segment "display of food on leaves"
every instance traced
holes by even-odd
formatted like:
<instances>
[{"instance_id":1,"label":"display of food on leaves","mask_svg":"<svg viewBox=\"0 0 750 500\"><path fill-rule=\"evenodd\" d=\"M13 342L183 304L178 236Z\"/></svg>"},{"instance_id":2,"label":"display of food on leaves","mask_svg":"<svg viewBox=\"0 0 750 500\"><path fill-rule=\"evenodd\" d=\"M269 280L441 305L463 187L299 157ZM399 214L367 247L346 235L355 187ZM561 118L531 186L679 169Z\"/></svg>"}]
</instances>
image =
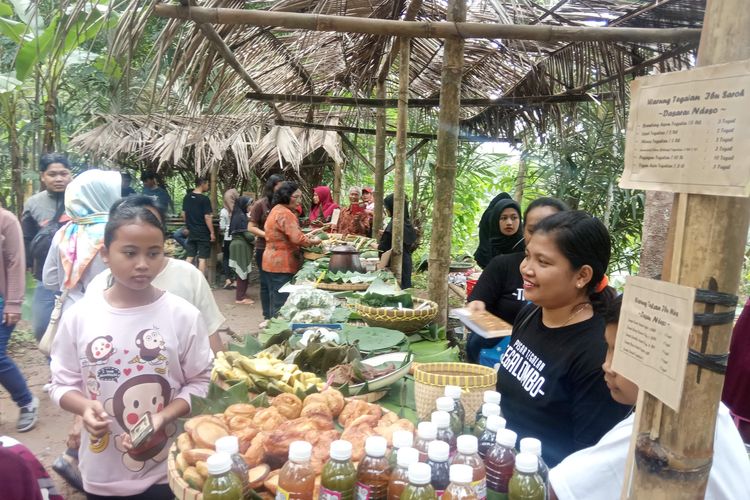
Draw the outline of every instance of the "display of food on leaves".
<instances>
[{"instance_id":1,"label":"display of food on leaves","mask_svg":"<svg viewBox=\"0 0 750 500\"><path fill-rule=\"evenodd\" d=\"M354 235L328 234L321 232L317 232L313 235L323 240L321 244L311 247L307 247L306 251L311 254L326 255L330 254L332 247L345 244L353 246L357 251L364 252L377 249L377 240L364 236Z\"/></svg>"},{"instance_id":2,"label":"display of food on leaves","mask_svg":"<svg viewBox=\"0 0 750 500\"><path fill-rule=\"evenodd\" d=\"M377 280L386 281L395 281L393 274L388 270L384 270L372 271L364 273L352 271L346 271L332 272L328 270L329 258L325 257L313 261L307 260L294 277L294 282L297 284L309 282L314 283L321 282L342 284L347 283L355 284L366 283L372 283Z\"/></svg>"},{"instance_id":3,"label":"display of food on leaves","mask_svg":"<svg viewBox=\"0 0 750 500\"><path fill-rule=\"evenodd\" d=\"M294 441L309 441L313 447L312 464L318 476L318 484L324 464L329 458L330 442L341 439L351 442L353 449L352 460L356 462L365 456L365 441L369 436L382 435L391 447L393 433L398 430L414 431L414 425L409 420L400 418L393 412L384 412L380 406L355 399L347 401L339 391L330 388L319 393L308 395L303 400L292 394L282 394L272 399L269 407L263 408L244 403L233 404L220 414L195 416L185 423L184 432L177 437L174 459L176 470L191 488L200 491L207 476L206 460L215 452L215 442L222 437L234 434L239 440L239 452L250 468L248 475L250 486L263 496L264 491L276 495L279 470L287 460L290 444Z\"/></svg>"},{"instance_id":4,"label":"display of food on leaves","mask_svg":"<svg viewBox=\"0 0 750 500\"><path fill-rule=\"evenodd\" d=\"M260 393L264 392L270 396L275 396L283 393L298 394L307 394L323 388L323 380L313 373L301 370L296 364L288 364L274 356L273 352L259 352L253 357L245 356L235 351L217 352L211 376L212 381L225 381L229 386L239 382L245 382L251 392Z\"/></svg>"}]
</instances>

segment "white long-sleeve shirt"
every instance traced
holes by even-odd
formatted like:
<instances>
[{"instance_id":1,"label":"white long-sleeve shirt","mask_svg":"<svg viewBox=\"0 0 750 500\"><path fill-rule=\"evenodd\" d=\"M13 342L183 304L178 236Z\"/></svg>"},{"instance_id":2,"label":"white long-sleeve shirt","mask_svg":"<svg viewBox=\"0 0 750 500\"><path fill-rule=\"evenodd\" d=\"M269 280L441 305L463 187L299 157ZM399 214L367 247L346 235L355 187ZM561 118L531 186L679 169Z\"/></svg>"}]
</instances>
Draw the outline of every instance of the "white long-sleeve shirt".
<instances>
[{"instance_id":1,"label":"white long-sleeve shirt","mask_svg":"<svg viewBox=\"0 0 750 500\"><path fill-rule=\"evenodd\" d=\"M110 433L98 440L91 438L84 428L79 452L80 466L85 492L103 496L125 496L139 494L154 484L167 482L167 454L175 432L174 425L169 425L137 450L125 453L121 445L122 439L147 411L156 414L176 398L184 399L189 405L191 395L204 396L208 388L212 358L205 324L198 310L182 298L165 292L156 301L145 306L124 309L112 307L101 294L86 296L71 306L63 316L52 349L50 396L57 405L68 391L79 391L87 398L100 401L111 418Z\"/></svg>"}]
</instances>

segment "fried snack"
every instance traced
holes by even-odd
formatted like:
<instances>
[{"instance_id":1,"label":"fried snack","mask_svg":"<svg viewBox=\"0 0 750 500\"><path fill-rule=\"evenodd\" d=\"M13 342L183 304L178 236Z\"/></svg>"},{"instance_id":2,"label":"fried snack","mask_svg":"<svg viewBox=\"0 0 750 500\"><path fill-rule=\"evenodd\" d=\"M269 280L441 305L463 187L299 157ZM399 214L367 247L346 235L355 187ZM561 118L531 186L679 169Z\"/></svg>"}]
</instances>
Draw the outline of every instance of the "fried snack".
<instances>
[{"instance_id":1,"label":"fried snack","mask_svg":"<svg viewBox=\"0 0 750 500\"><path fill-rule=\"evenodd\" d=\"M264 432L259 432L252 440L251 444L243 455L245 461L249 467L254 467L262 463L264 458L264 443L268 438L268 434Z\"/></svg>"},{"instance_id":2,"label":"fried snack","mask_svg":"<svg viewBox=\"0 0 750 500\"><path fill-rule=\"evenodd\" d=\"M252 419L253 416L258 412L258 408L252 405L244 403L240 403L231 405L226 409L224 413L224 417L227 421L234 417L239 416L248 418Z\"/></svg>"},{"instance_id":3,"label":"fried snack","mask_svg":"<svg viewBox=\"0 0 750 500\"><path fill-rule=\"evenodd\" d=\"M223 417L217 417L213 415L202 415L191 418L185 422L184 427L185 432L187 432L192 435L194 431L198 424L202 422L207 421L215 423L221 426L228 432L229 430L225 422Z\"/></svg>"},{"instance_id":4,"label":"fried snack","mask_svg":"<svg viewBox=\"0 0 750 500\"><path fill-rule=\"evenodd\" d=\"M375 434L374 429L378 422L378 418L372 415L364 414L349 422L341 435L341 439L348 441L352 444L352 461L357 462L361 460L365 454L364 448L366 439Z\"/></svg>"},{"instance_id":5,"label":"fried snack","mask_svg":"<svg viewBox=\"0 0 750 500\"><path fill-rule=\"evenodd\" d=\"M345 401L343 396L340 391L332 388L329 388L319 393L324 396L334 418L338 417L345 405Z\"/></svg>"},{"instance_id":6,"label":"fried snack","mask_svg":"<svg viewBox=\"0 0 750 500\"><path fill-rule=\"evenodd\" d=\"M189 433L196 447L201 448L214 448L215 441L230 434L224 422L217 418L200 420L193 428L193 430Z\"/></svg>"},{"instance_id":7,"label":"fried snack","mask_svg":"<svg viewBox=\"0 0 750 500\"><path fill-rule=\"evenodd\" d=\"M315 402L307 405L303 407L301 413L301 417L305 417L312 418L312 417L329 420L333 420L333 416L329 407L325 401L320 402Z\"/></svg>"},{"instance_id":8,"label":"fried snack","mask_svg":"<svg viewBox=\"0 0 750 500\"><path fill-rule=\"evenodd\" d=\"M318 433L314 442L311 460L311 463L317 475L321 474L325 464L329 459L330 444L335 440L340 439L340 433L335 430L329 430Z\"/></svg>"},{"instance_id":9,"label":"fried snack","mask_svg":"<svg viewBox=\"0 0 750 500\"><path fill-rule=\"evenodd\" d=\"M275 429L284 422L286 422L287 418L280 414L277 408L272 407L268 408L265 408L258 411L253 418L253 424L261 430L264 431L271 431Z\"/></svg>"},{"instance_id":10,"label":"fried snack","mask_svg":"<svg viewBox=\"0 0 750 500\"><path fill-rule=\"evenodd\" d=\"M243 431L248 428L256 428L252 417L242 416L234 416L226 420L229 428L230 432L234 433Z\"/></svg>"},{"instance_id":11,"label":"fried snack","mask_svg":"<svg viewBox=\"0 0 750 500\"><path fill-rule=\"evenodd\" d=\"M414 433L415 429L414 425L408 419L398 419L395 414L391 413L388 414L393 415L397 418L394 423L387 423L394 419L391 418L387 419L383 418L374 429L375 433L383 437L387 440L389 446L392 446L392 439L394 431L405 430Z\"/></svg>"},{"instance_id":12,"label":"fried snack","mask_svg":"<svg viewBox=\"0 0 750 500\"><path fill-rule=\"evenodd\" d=\"M317 403L323 403L327 405L327 398L321 393L314 393L306 396L303 403L303 407L306 406Z\"/></svg>"},{"instance_id":13,"label":"fried snack","mask_svg":"<svg viewBox=\"0 0 750 500\"><path fill-rule=\"evenodd\" d=\"M399 419L398 415L394 412L388 411L383 414L379 421L378 426L382 427L391 425L398 421Z\"/></svg>"},{"instance_id":14,"label":"fried snack","mask_svg":"<svg viewBox=\"0 0 750 500\"><path fill-rule=\"evenodd\" d=\"M369 415L374 417L376 421L380 419L382 412L381 408L376 405L368 403L364 401L355 399L348 402L341 412L338 418L340 424L345 427L362 415Z\"/></svg>"},{"instance_id":15,"label":"fried snack","mask_svg":"<svg viewBox=\"0 0 750 500\"><path fill-rule=\"evenodd\" d=\"M305 440L314 444L317 437L323 432L330 431L333 427L333 422L330 418L325 421L319 418L308 418L303 417L285 422L276 429L270 433L264 444L265 458L268 463L273 466L280 463L282 466L287 458L290 444L294 441Z\"/></svg>"},{"instance_id":16,"label":"fried snack","mask_svg":"<svg viewBox=\"0 0 750 500\"><path fill-rule=\"evenodd\" d=\"M244 454L248 449L252 441L259 432L258 428L251 426L243 429L239 431L233 433L238 439L239 449L239 453Z\"/></svg>"},{"instance_id":17,"label":"fried snack","mask_svg":"<svg viewBox=\"0 0 750 500\"><path fill-rule=\"evenodd\" d=\"M299 417L303 405L301 400L294 394L285 393L276 396L271 404L271 406L277 409L279 413L288 419L295 419Z\"/></svg>"}]
</instances>

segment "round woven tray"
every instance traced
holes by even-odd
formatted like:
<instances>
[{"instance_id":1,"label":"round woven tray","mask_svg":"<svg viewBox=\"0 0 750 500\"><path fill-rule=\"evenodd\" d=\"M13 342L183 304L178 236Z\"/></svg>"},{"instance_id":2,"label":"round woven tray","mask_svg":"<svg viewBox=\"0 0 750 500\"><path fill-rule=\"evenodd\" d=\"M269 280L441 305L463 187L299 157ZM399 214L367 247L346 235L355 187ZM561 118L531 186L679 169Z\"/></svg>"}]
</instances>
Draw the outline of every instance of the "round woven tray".
<instances>
[{"instance_id":1,"label":"round woven tray","mask_svg":"<svg viewBox=\"0 0 750 500\"><path fill-rule=\"evenodd\" d=\"M387 328L401 331L405 333L409 333L417 331L434 320L438 311L438 307L436 303L431 301L414 298L415 308L424 303L428 303L430 305L419 310L413 309L400 310L396 309L382 308L371 307L359 304L355 304L355 309L366 323L370 326Z\"/></svg>"},{"instance_id":2,"label":"round woven tray","mask_svg":"<svg viewBox=\"0 0 750 500\"><path fill-rule=\"evenodd\" d=\"M333 283L321 282L315 284L316 288L329 291L363 291L368 289L371 283Z\"/></svg>"},{"instance_id":3,"label":"round woven tray","mask_svg":"<svg viewBox=\"0 0 750 500\"><path fill-rule=\"evenodd\" d=\"M496 390L497 374L491 367L466 363L447 362L445 363L425 363L416 365L414 369L415 393L416 408L420 420L427 420L435 407L435 400L439 397L444 396L445 385L454 385L462 388L461 401L466 411L465 424L473 425L476 413L483 401L483 391Z\"/></svg>"},{"instance_id":4,"label":"round woven tray","mask_svg":"<svg viewBox=\"0 0 750 500\"><path fill-rule=\"evenodd\" d=\"M175 496L179 500L202 500L203 496L201 492L191 488L186 481L184 481L177 469L175 458L177 454L177 446L174 442L169 451L167 464L168 470L168 481L170 488Z\"/></svg>"},{"instance_id":5,"label":"round woven tray","mask_svg":"<svg viewBox=\"0 0 750 500\"><path fill-rule=\"evenodd\" d=\"M303 251L303 257L307 260L311 260L313 261L327 256L324 254L309 252L305 251L304 253Z\"/></svg>"}]
</instances>

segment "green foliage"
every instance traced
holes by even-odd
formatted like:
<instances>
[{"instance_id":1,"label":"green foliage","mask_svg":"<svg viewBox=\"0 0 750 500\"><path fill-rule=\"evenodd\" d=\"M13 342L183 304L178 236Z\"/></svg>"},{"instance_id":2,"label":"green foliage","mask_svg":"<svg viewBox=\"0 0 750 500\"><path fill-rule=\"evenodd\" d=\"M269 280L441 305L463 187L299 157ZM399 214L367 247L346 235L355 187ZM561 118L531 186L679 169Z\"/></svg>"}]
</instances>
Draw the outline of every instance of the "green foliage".
<instances>
[{"instance_id":1,"label":"green foliage","mask_svg":"<svg viewBox=\"0 0 750 500\"><path fill-rule=\"evenodd\" d=\"M248 390L248 386L243 382L238 383L225 390L217 384L212 382L209 387L206 397L201 397L191 394L191 415L209 415L219 413L223 413L227 408L233 404L242 403L249 403Z\"/></svg>"}]
</instances>

